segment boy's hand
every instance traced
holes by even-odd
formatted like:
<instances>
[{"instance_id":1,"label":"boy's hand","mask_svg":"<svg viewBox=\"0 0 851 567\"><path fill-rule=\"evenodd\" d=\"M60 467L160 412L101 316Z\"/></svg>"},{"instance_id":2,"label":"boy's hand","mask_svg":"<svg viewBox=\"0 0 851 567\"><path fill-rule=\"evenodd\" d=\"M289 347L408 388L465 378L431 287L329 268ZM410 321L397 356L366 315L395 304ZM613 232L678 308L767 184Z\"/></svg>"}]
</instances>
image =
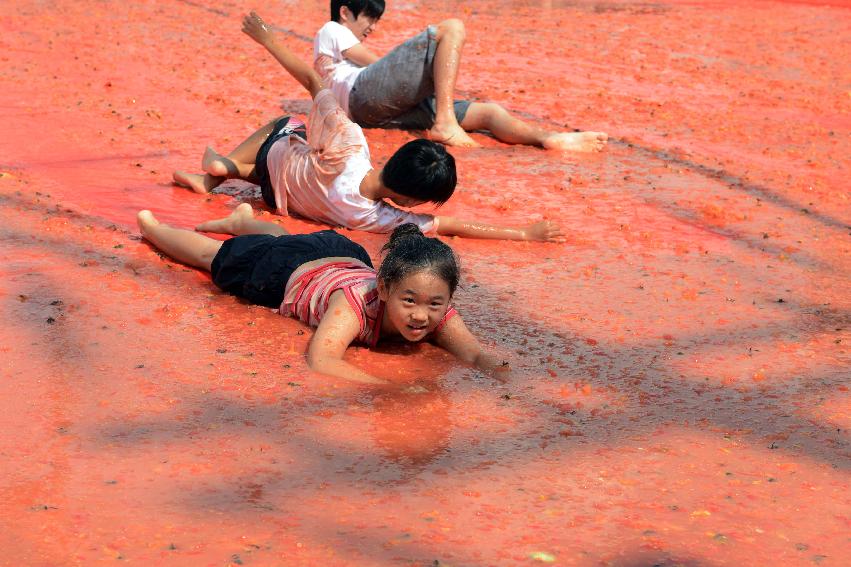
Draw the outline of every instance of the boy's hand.
<instances>
[{"instance_id":1,"label":"boy's hand","mask_svg":"<svg viewBox=\"0 0 851 567\"><path fill-rule=\"evenodd\" d=\"M525 240L530 241L557 242L564 242L564 237L559 226L555 223L551 221L542 221L528 225L524 228Z\"/></svg>"},{"instance_id":2,"label":"boy's hand","mask_svg":"<svg viewBox=\"0 0 851 567\"><path fill-rule=\"evenodd\" d=\"M252 11L244 17L243 22L242 31L258 43L266 47L274 38L268 26L259 15Z\"/></svg>"}]
</instances>

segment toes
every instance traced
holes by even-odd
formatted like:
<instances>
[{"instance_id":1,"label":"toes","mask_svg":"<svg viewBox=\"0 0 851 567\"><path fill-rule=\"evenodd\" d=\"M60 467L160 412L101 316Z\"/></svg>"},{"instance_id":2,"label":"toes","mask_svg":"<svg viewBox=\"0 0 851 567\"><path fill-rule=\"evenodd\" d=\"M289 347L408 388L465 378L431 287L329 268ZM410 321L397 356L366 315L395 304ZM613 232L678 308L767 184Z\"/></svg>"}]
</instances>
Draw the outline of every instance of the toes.
<instances>
[{"instance_id":1,"label":"toes","mask_svg":"<svg viewBox=\"0 0 851 567\"><path fill-rule=\"evenodd\" d=\"M253 209L249 203L241 203L235 208L234 212L242 215L247 214L253 216Z\"/></svg>"}]
</instances>

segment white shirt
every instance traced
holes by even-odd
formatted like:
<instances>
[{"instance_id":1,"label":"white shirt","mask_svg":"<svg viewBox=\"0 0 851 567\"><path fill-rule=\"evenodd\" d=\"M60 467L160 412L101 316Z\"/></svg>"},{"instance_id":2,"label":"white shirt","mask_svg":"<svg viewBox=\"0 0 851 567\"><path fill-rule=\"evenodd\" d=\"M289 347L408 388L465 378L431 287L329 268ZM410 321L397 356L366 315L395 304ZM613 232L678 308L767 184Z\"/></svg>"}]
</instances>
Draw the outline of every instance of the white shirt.
<instances>
[{"instance_id":1,"label":"white shirt","mask_svg":"<svg viewBox=\"0 0 851 567\"><path fill-rule=\"evenodd\" d=\"M371 200L360 194L360 185L366 175L373 169L370 159L369 149L361 128L346 116L330 90L324 89L316 95L307 124L308 143L297 136L291 136L275 141L268 154L267 164L278 213L284 215L290 212L331 225L372 232L388 233L401 224L414 223L426 234L437 232L437 221L434 216L403 211L381 200Z\"/></svg>"},{"instance_id":2,"label":"white shirt","mask_svg":"<svg viewBox=\"0 0 851 567\"><path fill-rule=\"evenodd\" d=\"M349 94L358 76L365 68L350 61L344 57L343 52L360 43L351 30L339 23L329 20L318 32L314 39L314 68L339 101L340 106L347 115L349 114L348 104Z\"/></svg>"}]
</instances>

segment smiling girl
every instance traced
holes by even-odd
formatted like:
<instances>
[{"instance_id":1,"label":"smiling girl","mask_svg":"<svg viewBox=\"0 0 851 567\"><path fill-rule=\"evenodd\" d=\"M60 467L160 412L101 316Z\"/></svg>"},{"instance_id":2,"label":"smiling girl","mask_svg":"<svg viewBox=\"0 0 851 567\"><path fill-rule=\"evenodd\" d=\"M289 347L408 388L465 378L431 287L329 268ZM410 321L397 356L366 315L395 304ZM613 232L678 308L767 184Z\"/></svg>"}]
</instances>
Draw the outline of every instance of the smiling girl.
<instances>
[{"instance_id":1,"label":"smiling girl","mask_svg":"<svg viewBox=\"0 0 851 567\"><path fill-rule=\"evenodd\" d=\"M161 223L147 210L141 211L137 217L142 236L156 247L176 260L210 272L214 283L223 290L260 305L277 308L282 315L293 316L317 329L306 354L310 368L320 373L366 383L383 384L388 383L345 361L343 357L349 345L356 342L373 348L379 341L398 340L413 342L430 341L480 369L505 374L507 366L485 351L450 303L460 278L457 259L449 246L437 239L424 236L416 225L404 224L395 229L383 249L385 258L376 272L366 251L359 245L332 230L303 234L290 234L278 224L257 220L249 204L241 204L227 218L201 223L197 231L236 235L223 242L189 230L177 229Z\"/></svg>"}]
</instances>

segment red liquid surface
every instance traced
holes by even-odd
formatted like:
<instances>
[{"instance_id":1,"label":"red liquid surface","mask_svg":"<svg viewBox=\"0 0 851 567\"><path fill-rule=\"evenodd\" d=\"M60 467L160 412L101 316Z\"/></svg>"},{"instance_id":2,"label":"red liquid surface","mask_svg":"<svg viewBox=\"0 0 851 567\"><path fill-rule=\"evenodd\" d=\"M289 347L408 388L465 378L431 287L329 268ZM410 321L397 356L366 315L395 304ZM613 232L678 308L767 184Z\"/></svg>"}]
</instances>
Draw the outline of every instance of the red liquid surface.
<instances>
[{"instance_id":1,"label":"red liquid surface","mask_svg":"<svg viewBox=\"0 0 851 567\"><path fill-rule=\"evenodd\" d=\"M502 385L429 346L349 350L352 362L401 384L420 384L427 393L376 392L308 372L303 354L312 332L303 325L222 294L199 272L162 258L139 238L133 217L144 207L178 227L225 215L242 201L260 204L251 186L230 184L223 193L203 197L169 184L173 169L196 170L205 144L226 151L276 114L307 112L308 96L240 31L240 16L252 8L291 33L287 44L308 59L311 36L327 17L327 2L112 2L23 0L5 4L0 20L0 432L0 564L275 565L846 565L851 555L849 489L851 246L851 68L848 64L851 15L846 2L392 2L369 44L381 53L431 23L453 15L465 19L468 35L458 87L464 97L495 101L545 127L603 130L612 136L608 149L597 155L563 155L529 147L510 147L478 134L483 149L452 150L459 164L460 190L441 213L515 225L544 217L560 222L569 236L563 245L450 240L464 262L464 283L454 301L472 329L511 359L515 375ZM413 134L367 130L374 159L379 164ZM347 232L376 256L383 237ZM292 232L322 228L308 222L283 220Z\"/></svg>"}]
</instances>

